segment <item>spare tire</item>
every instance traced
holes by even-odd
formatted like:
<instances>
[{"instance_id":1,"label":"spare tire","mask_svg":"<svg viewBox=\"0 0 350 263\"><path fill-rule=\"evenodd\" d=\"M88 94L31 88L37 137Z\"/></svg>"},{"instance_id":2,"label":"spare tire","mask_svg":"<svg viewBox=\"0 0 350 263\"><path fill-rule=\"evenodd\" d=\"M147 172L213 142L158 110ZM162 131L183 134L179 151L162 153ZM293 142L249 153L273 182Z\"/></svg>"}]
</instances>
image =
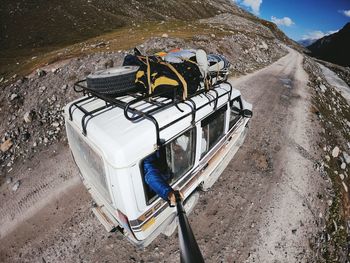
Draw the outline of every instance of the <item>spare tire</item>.
<instances>
[{"instance_id":1,"label":"spare tire","mask_svg":"<svg viewBox=\"0 0 350 263\"><path fill-rule=\"evenodd\" d=\"M137 90L135 83L136 73L139 68L138 66L119 66L121 67L116 67L105 70L101 70L91 74L87 76L87 86L90 90L104 95L117 96L121 96L125 95L130 92L136 92Z\"/></svg>"}]
</instances>

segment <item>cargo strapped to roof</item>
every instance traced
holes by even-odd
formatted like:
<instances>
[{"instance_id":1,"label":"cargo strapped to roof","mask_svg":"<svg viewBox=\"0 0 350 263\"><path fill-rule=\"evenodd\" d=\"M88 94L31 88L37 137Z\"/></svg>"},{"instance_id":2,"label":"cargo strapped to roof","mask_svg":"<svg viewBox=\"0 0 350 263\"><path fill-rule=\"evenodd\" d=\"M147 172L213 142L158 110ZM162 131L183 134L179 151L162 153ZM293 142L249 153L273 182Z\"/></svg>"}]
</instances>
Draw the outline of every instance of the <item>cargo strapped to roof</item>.
<instances>
[{"instance_id":1,"label":"cargo strapped to roof","mask_svg":"<svg viewBox=\"0 0 350 263\"><path fill-rule=\"evenodd\" d=\"M174 88L174 98L166 98L162 97L162 93L152 94L128 93L127 96L131 96L132 100L127 102L123 101L122 99L104 95L92 90L87 87L86 80L82 80L75 83L73 88L75 92L82 93L85 97L71 104L69 108L69 117L72 122L73 118L73 106L80 110L84 114L81 120L82 132L86 137L88 120L104 112L104 111L112 109L116 107L123 109L125 118L133 122L141 121L141 120L146 119L152 122L156 129L156 136L157 146L160 147L162 143L160 137L160 132L181 120L191 115L192 115L192 126L195 122L196 112L209 104L214 103L214 111L217 107L218 99L228 94L228 101L231 97L232 91L232 86L229 82L225 81L216 84L209 90L203 88L198 90L197 92L191 95L185 100L181 100L176 96L177 92ZM175 106L180 112L184 112L178 106L179 103L185 103L191 108L191 112L184 115L161 127L156 119L152 114L171 107ZM91 99L100 99L105 101L105 105L89 111L83 106L85 102L89 101ZM197 108L195 103L192 98L201 94L205 95L209 101ZM230 90L220 94L214 89L223 83L229 84ZM136 103L144 101L154 106L151 109L143 110L137 108ZM212 90L217 96L208 96L207 93Z\"/></svg>"}]
</instances>

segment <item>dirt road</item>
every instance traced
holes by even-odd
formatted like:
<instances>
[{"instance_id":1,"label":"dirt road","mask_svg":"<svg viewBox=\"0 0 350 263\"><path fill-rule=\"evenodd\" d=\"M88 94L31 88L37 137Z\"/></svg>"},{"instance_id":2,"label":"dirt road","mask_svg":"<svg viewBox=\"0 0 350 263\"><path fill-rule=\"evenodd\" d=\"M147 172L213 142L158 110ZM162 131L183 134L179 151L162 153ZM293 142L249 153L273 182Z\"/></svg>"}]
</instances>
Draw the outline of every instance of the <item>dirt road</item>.
<instances>
[{"instance_id":1,"label":"dirt road","mask_svg":"<svg viewBox=\"0 0 350 263\"><path fill-rule=\"evenodd\" d=\"M240 90L245 98L254 105L254 113L246 141L220 178L209 192L201 193L200 202L189 217L206 262L310 262L315 256L309 246L313 236L317 231L317 224L326 204L318 196L322 194L324 181L319 173L314 168L318 157L315 141L318 135L318 129L309 110L309 95L307 85L307 76L302 67L302 55L290 49L289 54L270 66L255 73L232 81L233 85ZM178 239L175 233L171 238L159 237L146 250L137 250L118 233L106 233L90 210L90 198L78 178L78 173L71 159L67 145L57 145L48 149L47 153L40 153L36 159L25 164L13 172L21 175L22 184L17 192L13 193L6 185L1 187L0 230L0 262L179 262Z\"/></svg>"}]
</instances>

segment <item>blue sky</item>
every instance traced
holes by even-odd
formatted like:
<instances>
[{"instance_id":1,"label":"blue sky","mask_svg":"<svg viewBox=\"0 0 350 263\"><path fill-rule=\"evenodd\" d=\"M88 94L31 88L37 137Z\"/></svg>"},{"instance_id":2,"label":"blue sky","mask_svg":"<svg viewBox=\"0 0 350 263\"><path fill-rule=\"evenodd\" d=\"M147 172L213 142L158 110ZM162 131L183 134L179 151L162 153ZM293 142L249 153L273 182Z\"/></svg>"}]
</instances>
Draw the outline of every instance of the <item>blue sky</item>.
<instances>
[{"instance_id":1,"label":"blue sky","mask_svg":"<svg viewBox=\"0 0 350 263\"><path fill-rule=\"evenodd\" d=\"M286 0L232 0L242 7L253 13L263 19L275 22L279 27L283 31L292 39L297 40L310 38L314 39L322 37L327 34L332 33L340 29L348 22L350 22L350 0L294 0L290 1Z\"/></svg>"}]
</instances>

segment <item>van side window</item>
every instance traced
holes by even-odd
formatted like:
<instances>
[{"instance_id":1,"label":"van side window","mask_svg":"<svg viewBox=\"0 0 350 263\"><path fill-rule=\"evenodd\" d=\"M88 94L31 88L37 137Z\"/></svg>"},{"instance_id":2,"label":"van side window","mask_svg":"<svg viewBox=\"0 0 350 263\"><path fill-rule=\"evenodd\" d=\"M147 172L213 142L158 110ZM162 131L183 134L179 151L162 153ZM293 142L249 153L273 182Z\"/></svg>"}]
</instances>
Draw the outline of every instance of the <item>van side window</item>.
<instances>
[{"instance_id":1,"label":"van side window","mask_svg":"<svg viewBox=\"0 0 350 263\"><path fill-rule=\"evenodd\" d=\"M202 121L201 125L202 129L201 153L201 157L202 157L211 149L215 146L217 142L221 139L224 134L225 122L225 114L227 110L227 106L222 107L222 108L210 115Z\"/></svg>"},{"instance_id":2,"label":"van side window","mask_svg":"<svg viewBox=\"0 0 350 263\"><path fill-rule=\"evenodd\" d=\"M169 182L169 179L170 175L167 168L166 163L166 156L165 147L161 147L159 150L146 157L142 162L142 179L144 187L144 191L147 205L151 203L155 200L157 196L156 194L146 182L146 170L145 168L148 164L148 169L153 168L160 172L160 175L163 176L166 181Z\"/></svg>"},{"instance_id":3,"label":"van side window","mask_svg":"<svg viewBox=\"0 0 350 263\"><path fill-rule=\"evenodd\" d=\"M195 128L192 128L178 137L174 140L162 147L156 152L152 154L155 158L154 164L156 168L160 170L169 185L173 184L184 175L193 167L195 158L195 140L196 142L195 133ZM156 199L157 195L149 186L145 181L145 177L144 170L145 161L149 156L143 160L141 168L143 172L142 173L142 178L144 186L146 201L148 205Z\"/></svg>"},{"instance_id":4,"label":"van side window","mask_svg":"<svg viewBox=\"0 0 350 263\"><path fill-rule=\"evenodd\" d=\"M242 108L242 104L240 99L239 97L235 99L231 101L230 102L230 110L229 125L229 129L230 129L239 121L241 117L240 113Z\"/></svg>"},{"instance_id":5,"label":"van side window","mask_svg":"<svg viewBox=\"0 0 350 263\"><path fill-rule=\"evenodd\" d=\"M172 174L171 184L175 182L192 168L194 164L195 154L195 131L193 127L192 129L186 132L174 140L170 143L166 145L166 159L169 172Z\"/></svg>"}]
</instances>

